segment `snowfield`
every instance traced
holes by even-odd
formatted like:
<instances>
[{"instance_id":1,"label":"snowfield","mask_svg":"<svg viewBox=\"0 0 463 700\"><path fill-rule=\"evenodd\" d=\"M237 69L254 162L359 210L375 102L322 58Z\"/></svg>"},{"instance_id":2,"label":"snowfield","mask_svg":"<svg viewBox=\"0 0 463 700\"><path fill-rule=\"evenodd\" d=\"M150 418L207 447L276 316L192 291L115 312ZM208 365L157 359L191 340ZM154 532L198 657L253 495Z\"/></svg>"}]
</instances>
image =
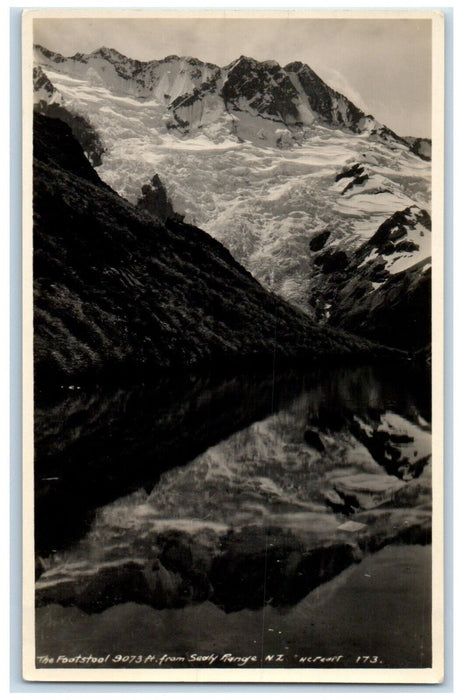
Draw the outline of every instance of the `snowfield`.
<instances>
[{"instance_id":1,"label":"snowfield","mask_svg":"<svg viewBox=\"0 0 463 700\"><path fill-rule=\"evenodd\" d=\"M431 166L402 144L387 142L365 132L358 134L315 121L297 132L282 128L282 124L248 112L219 113L186 135L171 126L165 100L160 97L159 85L152 97L140 97L122 92L123 81L112 79L105 86L100 75L90 68L80 74L68 75L68 62L41 66L68 111L83 115L99 134L105 150L98 170L99 176L122 196L136 204L142 188L157 173L166 187L175 210L225 244L235 257L260 281L294 303L306 308L308 284L315 254L309 247L310 240L317 233L327 229L332 233L326 247L351 252L373 235L382 222L396 212L414 205L430 211ZM391 272L403 269L430 255L430 234L426 231L426 237L416 236L419 250L391 263ZM360 182L348 177L335 177L354 164L362 165L367 178ZM169 83L171 93L181 94L187 79L180 71ZM164 83L173 77L165 73Z\"/></svg>"}]
</instances>

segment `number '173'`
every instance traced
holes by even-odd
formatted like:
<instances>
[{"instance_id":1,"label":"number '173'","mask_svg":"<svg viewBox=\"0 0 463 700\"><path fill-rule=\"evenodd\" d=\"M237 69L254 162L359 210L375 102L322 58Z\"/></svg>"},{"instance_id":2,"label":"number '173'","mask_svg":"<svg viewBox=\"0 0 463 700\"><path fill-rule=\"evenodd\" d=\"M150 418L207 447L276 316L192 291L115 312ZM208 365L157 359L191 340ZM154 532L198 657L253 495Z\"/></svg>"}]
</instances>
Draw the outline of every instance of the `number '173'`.
<instances>
[{"instance_id":1,"label":"number '173'","mask_svg":"<svg viewBox=\"0 0 463 700\"><path fill-rule=\"evenodd\" d=\"M377 656L372 656L366 655L368 656L358 656L356 659L356 663L367 663L374 664L379 663L379 657Z\"/></svg>"}]
</instances>

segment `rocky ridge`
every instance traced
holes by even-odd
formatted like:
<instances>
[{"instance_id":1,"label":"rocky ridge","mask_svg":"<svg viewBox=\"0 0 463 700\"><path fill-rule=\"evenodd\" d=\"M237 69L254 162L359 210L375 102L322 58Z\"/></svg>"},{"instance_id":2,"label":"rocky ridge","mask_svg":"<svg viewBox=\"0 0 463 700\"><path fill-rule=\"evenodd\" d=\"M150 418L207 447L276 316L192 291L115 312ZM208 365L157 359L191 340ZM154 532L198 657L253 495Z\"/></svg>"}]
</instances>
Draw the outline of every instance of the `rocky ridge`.
<instances>
[{"instance_id":1,"label":"rocky ridge","mask_svg":"<svg viewBox=\"0 0 463 700\"><path fill-rule=\"evenodd\" d=\"M300 62L292 62L283 67L275 61L259 61L243 55L228 65L221 67L189 57L169 56L163 59L144 62L131 59L112 49L103 47L89 54L77 54L67 58L37 45L35 49L36 59L45 71L47 67L75 76L88 76L112 88L141 99L156 97L166 104L166 122L169 128L175 128L186 133L203 127L219 118L228 119L231 131L236 130L242 113L278 123L282 126L296 131L317 121L361 133L376 134L379 138L403 143L407 143L385 126L380 124L370 115L366 115L344 96L326 85L310 67Z\"/></svg>"}]
</instances>

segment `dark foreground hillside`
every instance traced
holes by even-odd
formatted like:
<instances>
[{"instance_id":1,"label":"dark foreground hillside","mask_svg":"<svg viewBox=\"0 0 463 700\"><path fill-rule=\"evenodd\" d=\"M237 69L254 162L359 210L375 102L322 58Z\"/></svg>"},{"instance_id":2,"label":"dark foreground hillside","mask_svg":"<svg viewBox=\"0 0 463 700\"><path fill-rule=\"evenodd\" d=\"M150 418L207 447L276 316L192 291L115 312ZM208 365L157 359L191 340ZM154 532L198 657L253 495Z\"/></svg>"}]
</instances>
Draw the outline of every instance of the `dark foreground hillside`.
<instances>
[{"instance_id":1,"label":"dark foreground hillside","mask_svg":"<svg viewBox=\"0 0 463 700\"><path fill-rule=\"evenodd\" d=\"M121 198L99 179L66 124L37 114L34 124L34 352L36 380L58 382L65 379L101 378L136 370L190 368L203 364L220 367L235 363L276 362L325 359L331 356L367 355L371 358L379 350L367 341L333 329L320 328L286 303L264 290L256 280L238 264L221 244L199 229L170 219L165 225Z\"/></svg>"}]
</instances>

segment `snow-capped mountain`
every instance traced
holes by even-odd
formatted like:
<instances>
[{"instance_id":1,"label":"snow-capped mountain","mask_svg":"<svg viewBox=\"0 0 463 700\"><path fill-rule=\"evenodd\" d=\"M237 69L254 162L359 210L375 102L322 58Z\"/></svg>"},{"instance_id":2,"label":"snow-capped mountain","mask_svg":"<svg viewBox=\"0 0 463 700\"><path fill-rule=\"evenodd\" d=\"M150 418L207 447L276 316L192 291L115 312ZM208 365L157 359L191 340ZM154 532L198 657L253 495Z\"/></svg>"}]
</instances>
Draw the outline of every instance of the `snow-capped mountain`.
<instances>
[{"instance_id":1,"label":"snow-capped mountain","mask_svg":"<svg viewBox=\"0 0 463 700\"><path fill-rule=\"evenodd\" d=\"M167 196L176 212L220 240L259 281L325 323L339 323L331 307L335 289L346 289L339 265L350 273L357 264L359 279L383 255L373 246L363 269L357 251L364 251L383 224L399 213L430 211L431 145L426 139L401 138L326 84L308 66L296 61L283 67L274 61L259 61L242 56L224 68L189 57L169 56L161 60L139 62L108 48L68 58L36 46L35 86L37 111L66 120L102 179L129 201L138 203L143 190L156 174L167 190ZM415 279L415 270L430 253L430 226L423 226L410 245L396 245L387 272L390 277L400 275ZM367 297L380 299L382 291L360 285ZM322 254L314 241L325 237Z\"/></svg>"},{"instance_id":2,"label":"snow-capped mountain","mask_svg":"<svg viewBox=\"0 0 463 700\"><path fill-rule=\"evenodd\" d=\"M378 134L382 138L407 143L391 131L379 123L370 115L366 115L345 97L328 86L307 65L296 61L282 67L275 61L258 61L243 55L224 68L189 57L169 56L159 61L142 62L125 57L116 50L103 47L89 54L76 54L72 57L65 58L40 46L35 46L35 57L39 65L97 85L140 99L156 98L167 105L166 126L187 133L224 119L236 134L246 127L246 115L275 123L296 131L317 121L347 128L358 133ZM264 132L259 138L266 138L265 129L263 125Z\"/></svg>"}]
</instances>

